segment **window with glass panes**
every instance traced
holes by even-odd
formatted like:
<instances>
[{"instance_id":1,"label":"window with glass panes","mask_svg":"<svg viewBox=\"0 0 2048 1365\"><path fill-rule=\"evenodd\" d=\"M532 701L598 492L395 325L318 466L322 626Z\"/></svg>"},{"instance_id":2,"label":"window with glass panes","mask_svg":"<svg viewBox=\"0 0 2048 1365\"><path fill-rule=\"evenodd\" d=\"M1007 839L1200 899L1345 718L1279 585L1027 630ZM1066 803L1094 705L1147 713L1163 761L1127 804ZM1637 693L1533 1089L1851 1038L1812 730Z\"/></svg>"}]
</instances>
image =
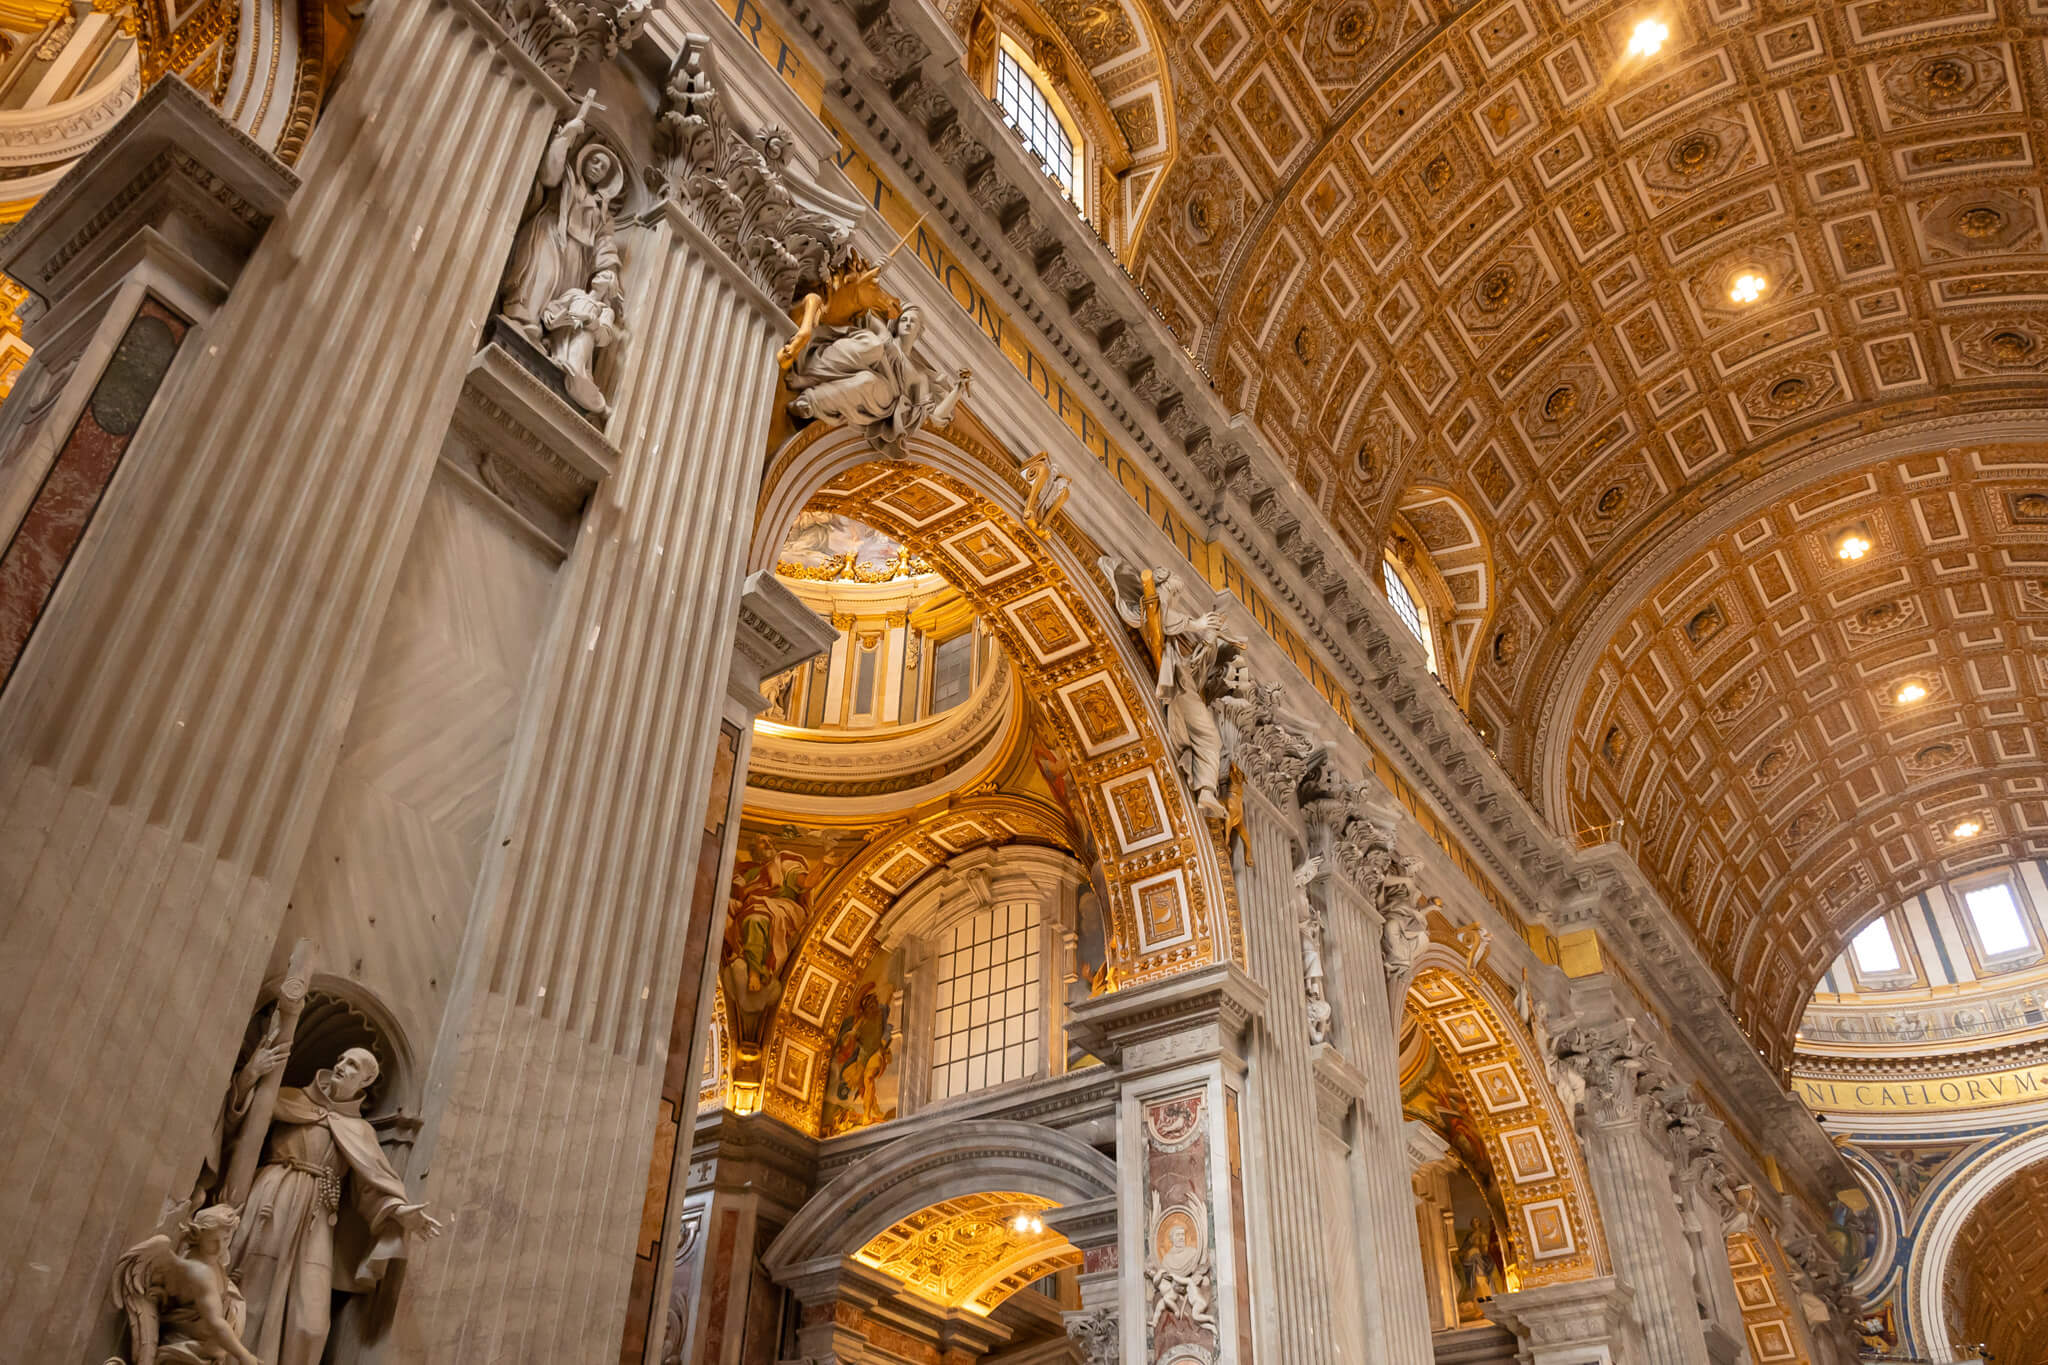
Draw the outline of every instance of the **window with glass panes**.
<instances>
[{"instance_id":1,"label":"window with glass panes","mask_svg":"<svg viewBox=\"0 0 2048 1365\"><path fill-rule=\"evenodd\" d=\"M937 714L946 711L965 699L971 690L974 637L972 631L964 631L949 638L939 641L932 651L932 675L930 713Z\"/></svg>"},{"instance_id":2,"label":"window with glass panes","mask_svg":"<svg viewBox=\"0 0 2048 1365\"><path fill-rule=\"evenodd\" d=\"M1418 639L1427 643L1427 638L1421 610L1401 578L1389 564L1382 562L1383 580L1387 597L1404 623Z\"/></svg>"},{"instance_id":3,"label":"window with glass panes","mask_svg":"<svg viewBox=\"0 0 2048 1365\"><path fill-rule=\"evenodd\" d=\"M1034 903L1003 904L961 919L940 933L937 945L930 1098L938 1100L1037 1075L1041 1065L1041 936L1039 909Z\"/></svg>"},{"instance_id":4,"label":"window with glass panes","mask_svg":"<svg viewBox=\"0 0 2048 1365\"><path fill-rule=\"evenodd\" d=\"M996 101L1026 147L1037 156L1070 198L1076 197L1078 184L1076 148L1048 95L1005 46L997 51Z\"/></svg>"},{"instance_id":5,"label":"window with glass panes","mask_svg":"<svg viewBox=\"0 0 2048 1365\"><path fill-rule=\"evenodd\" d=\"M2022 952L2031 947L2031 939L2020 917L2020 909L2009 883L1999 882L1968 891L1963 898L1984 957L1998 957Z\"/></svg>"}]
</instances>

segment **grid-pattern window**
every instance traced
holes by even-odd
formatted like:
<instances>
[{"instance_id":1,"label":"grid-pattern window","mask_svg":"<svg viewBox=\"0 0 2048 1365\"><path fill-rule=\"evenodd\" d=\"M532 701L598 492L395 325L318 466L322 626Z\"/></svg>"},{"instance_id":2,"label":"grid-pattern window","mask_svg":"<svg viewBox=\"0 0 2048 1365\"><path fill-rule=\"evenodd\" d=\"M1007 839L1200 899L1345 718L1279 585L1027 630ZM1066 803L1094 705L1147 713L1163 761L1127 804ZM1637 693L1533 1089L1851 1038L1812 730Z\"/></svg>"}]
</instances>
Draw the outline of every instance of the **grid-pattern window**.
<instances>
[{"instance_id":1,"label":"grid-pattern window","mask_svg":"<svg viewBox=\"0 0 2048 1365\"><path fill-rule=\"evenodd\" d=\"M965 631L938 642L932 651L931 714L937 714L946 711L964 700L971 690L974 639L972 631Z\"/></svg>"},{"instance_id":2,"label":"grid-pattern window","mask_svg":"<svg viewBox=\"0 0 2048 1365\"><path fill-rule=\"evenodd\" d=\"M1037 156L1070 199L1078 196L1077 151L1049 96L1006 47L999 48L997 62L996 101L1028 150Z\"/></svg>"},{"instance_id":3,"label":"grid-pattern window","mask_svg":"<svg viewBox=\"0 0 2048 1365\"><path fill-rule=\"evenodd\" d=\"M2024 951L2032 945L2011 886L2000 882L1970 890L1963 898L1984 957L1994 958Z\"/></svg>"},{"instance_id":4,"label":"grid-pattern window","mask_svg":"<svg viewBox=\"0 0 2048 1365\"><path fill-rule=\"evenodd\" d=\"M937 947L935 1012L930 1093L934 1101L1037 1075L1041 1048L1041 965L1039 908L1034 904L1003 904L959 920L941 933Z\"/></svg>"},{"instance_id":5,"label":"grid-pattern window","mask_svg":"<svg viewBox=\"0 0 2048 1365\"><path fill-rule=\"evenodd\" d=\"M1421 610L1399 575L1394 570L1391 565L1383 562L1382 569L1386 596L1398 614L1417 639L1428 645L1426 632Z\"/></svg>"},{"instance_id":6,"label":"grid-pattern window","mask_svg":"<svg viewBox=\"0 0 2048 1365\"><path fill-rule=\"evenodd\" d=\"M1896 974L1902 970L1902 962L1887 919L1880 917L1858 932L1852 942L1857 967L1861 972L1872 975Z\"/></svg>"}]
</instances>

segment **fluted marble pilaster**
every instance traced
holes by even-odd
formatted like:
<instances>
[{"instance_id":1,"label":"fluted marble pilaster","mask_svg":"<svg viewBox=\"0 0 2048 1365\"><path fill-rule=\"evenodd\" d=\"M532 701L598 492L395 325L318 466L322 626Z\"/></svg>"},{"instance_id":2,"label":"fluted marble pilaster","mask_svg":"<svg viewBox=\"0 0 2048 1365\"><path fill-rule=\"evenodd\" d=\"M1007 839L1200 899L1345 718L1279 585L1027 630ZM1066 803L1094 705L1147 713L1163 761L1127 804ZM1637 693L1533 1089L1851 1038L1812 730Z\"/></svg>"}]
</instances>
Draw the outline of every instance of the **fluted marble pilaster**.
<instances>
[{"instance_id":1,"label":"fluted marble pilaster","mask_svg":"<svg viewBox=\"0 0 2048 1365\"><path fill-rule=\"evenodd\" d=\"M1617 1276L1627 1284L1649 1365L1709 1365L1702 1322L1692 1289L1692 1260L1673 1195L1667 1159L1657 1147L1633 1107L1623 1105L1599 1114L1590 1109L1582 1126L1587 1165Z\"/></svg>"},{"instance_id":2,"label":"fluted marble pilaster","mask_svg":"<svg viewBox=\"0 0 2048 1365\"><path fill-rule=\"evenodd\" d=\"M774 353L789 325L779 308L678 212L671 210L632 245L639 288L627 307L637 326L608 431L621 451L620 471L595 494L566 573L549 650L471 928L444 1046L428 1085L430 1147L415 1159L451 1233L416 1256L398 1338L408 1354L430 1360L583 1360L618 1351L680 971L691 925L691 886L720 716L739 610L744 556L776 389Z\"/></svg>"},{"instance_id":3,"label":"fluted marble pilaster","mask_svg":"<svg viewBox=\"0 0 2048 1365\"><path fill-rule=\"evenodd\" d=\"M0 702L0 1094L0 1339L22 1360L103 1359L115 1326L104 1299L113 1256L151 1227L163 1199L191 1187L372 644L553 112L541 89L501 56L482 23L446 0L389 0L374 7L303 163L304 187L264 238L196 352L168 378Z\"/></svg>"},{"instance_id":4,"label":"fluted marble pilaster","mask_svg":"<svg viewBox=\"0 0 2048 1365\"><path fill-rule=\"evenodd\" d=\"M1291 877L1297 853L1282 822L1261 797L1252 792L1245 800L1245 835L1253 863L1239 860L1234 868L1251 977L1266 991L1271 1007L1248 1060L1247 1097L1255 1143L1244 1164L1257 1192L1253 1195L1255 1292L1262 1355L1305 1365L1335 1362L1330 1278L1322 1235L1303 1221L1304 1197L1314 1191L1322 1197L1309 1201L1335 1217L1349 1201L1345 1190L1320 1190L1318 1118L1304 995L1301 899Z\"/></svg>"},{"instance_id":5,"label":"fluted marble pilaster","mask_svg":"<svg viewBox=\"0 0 2048 1365\"><path fill-rule=\"evenodd\" d=\"M1361 1260L1369 1267L1371 1303L1376 1306L1376 1324L1368 1319L1369 1339L1376 1334L1381 1354L1368 1357L1397 1365L1431 1365L1431 1327L1407 1161L1399 1072L1399 1020L1391 1016L1381 943L1381 917L1342 876L1330 878L1332 958L1344 968L1332 980L1344 1029L1340 1041L1345 1056L1364 1078L1352 1163L1360 1200Z\"/></svg>"}]
</instances>

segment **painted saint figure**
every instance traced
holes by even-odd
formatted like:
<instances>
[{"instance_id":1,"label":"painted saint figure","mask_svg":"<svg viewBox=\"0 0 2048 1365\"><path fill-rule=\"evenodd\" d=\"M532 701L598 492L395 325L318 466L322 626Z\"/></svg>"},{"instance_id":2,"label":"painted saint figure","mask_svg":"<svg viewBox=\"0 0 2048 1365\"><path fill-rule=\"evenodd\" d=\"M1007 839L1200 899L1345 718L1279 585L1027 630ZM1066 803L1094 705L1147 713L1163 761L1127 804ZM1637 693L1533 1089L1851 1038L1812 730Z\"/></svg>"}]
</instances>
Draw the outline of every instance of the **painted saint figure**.
<instances>
[{"instance_id":1,"label":"painted saint figure","mask_svg":"<svg viewBox=\"0 0 2048 1365\"><path fill-rule=\"evenodd\" d=\"M248 1305L247 1343L266 1365L318 1365L329 1333L333 1294L371 1291L392 1262L404 1259L408 1235L438 1236L440 1224L408 1197L401 1179L385 1158L371 1123L361 1115L363 1096L378 1075L379 1063L367 1049L349 1048L306 1087L279 1088L257 1171L234 1236L231 1259ZM260 1079L284 1066L289 1048L266 1042L237 1075L229 1104L229 1126L240 1126Z\"/></svg>"}]
</instances>

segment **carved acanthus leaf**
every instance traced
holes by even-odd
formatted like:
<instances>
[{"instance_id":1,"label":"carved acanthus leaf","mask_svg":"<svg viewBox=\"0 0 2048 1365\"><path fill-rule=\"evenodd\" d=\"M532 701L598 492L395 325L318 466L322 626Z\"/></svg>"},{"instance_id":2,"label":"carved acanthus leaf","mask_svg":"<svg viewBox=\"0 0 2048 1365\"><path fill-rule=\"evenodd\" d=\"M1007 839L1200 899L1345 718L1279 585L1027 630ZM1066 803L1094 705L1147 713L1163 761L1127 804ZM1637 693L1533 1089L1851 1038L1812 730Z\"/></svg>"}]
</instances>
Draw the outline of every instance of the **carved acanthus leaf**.
<instances>
[{"instance_id":1,"label":"carved acanthus leaf","mask_svg":"<svg viewBox=\"0 0 2048 1365\"><path fill-rule=\"evenodd\" d=\"M821 288L831 266L844 255L850 228L832 216L800 201L796 184L786 169L792 142L782 131L743 129L732 117L715 85L704 40L693 38L687 41L670 73L655 136L666 166L650 175L655 190L673 197L688 214L780 306L788 309L802 289Z\"/></svg>"},{"instance_id":2,"label":"carved acanthus leaf","mask_svg":"<svg viewBox=\"0 0 2048 1365\"><path fill-rule=\"evenodd\" d=\"M565 86L575 69L588 59L607 60L635 40L654 8L653 0L486 0L486 9L524 53L533 59L556 83Z\"/></svg>"}]
</instances>

